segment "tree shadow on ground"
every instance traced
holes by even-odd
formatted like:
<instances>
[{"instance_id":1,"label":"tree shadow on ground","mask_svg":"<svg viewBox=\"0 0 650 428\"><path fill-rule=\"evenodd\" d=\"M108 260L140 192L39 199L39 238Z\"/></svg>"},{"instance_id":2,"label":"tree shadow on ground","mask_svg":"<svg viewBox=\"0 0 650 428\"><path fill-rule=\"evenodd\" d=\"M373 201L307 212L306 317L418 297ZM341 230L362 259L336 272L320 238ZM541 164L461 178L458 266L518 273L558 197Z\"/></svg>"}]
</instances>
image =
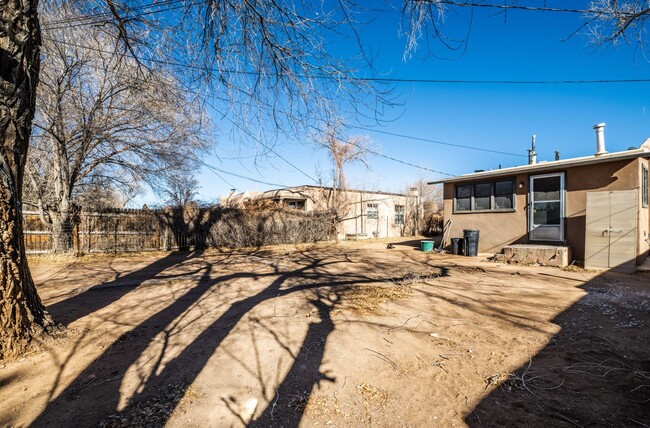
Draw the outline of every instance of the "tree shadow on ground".
<instances>
[{"instance_id":1,"label":"tree shadow on ground","mask_svg":"<svg viewBox=\"0 0 650 428\"><path fill-rule=\"evenodd\" d=\"M325 259L313 254L301 253L301 267L283 272L277 267L267 272L238 272L212 277L214 264L206 264L201 277L170 305L154 314L118 339L109 349L88 365L64 391L51 401L35 422L33 426L93 426L104 420L109 427L115 421L127 421L126 425L138 425L159 426L164 424L207 362L240 320L262 302L300 292L312 292L315 297L309 301L318 311L321 321L310 324L307 334L289 372L276 391L284 391L298 386L307 391L324 380L330 380L330 376L320 372L326 338L335 328L328 314L339 298L329 292L341 287L376 282L376 278L356 274L326 273L325 267L345 262L345 257ZM271 283L257 292L237 299L224 310L174 357L169 357L167 346L179 320L208 293L213 292L233 281L244 278L258 282L270 279ZM146 366L147 374L140 377L140 384L124 409L119 411L121 392L121 379L152 359L154 367ZM143 419L144 409L150 401L163 395L167 411ZM163 344L149 360L141 361L155 339ZM264 411L255 423L261 425L273 420L273 407ZM288 426L298 425L304 409L297 409ZM304 348L315 341L319 344L311 349L310 359L306 359ZM198 317L203 320L216 317L214 313L206 313ZM121 422L114 425L124 426ZM83 420L78 419L83 414Z\"/></svg>"},{"instance_id":2,"label":"tree shadow on ground","mask_svg":"<svg viewBox=\"0 0 650 428\"><path fill-rule=\"evenodd\" d=\"M187 272L177 275L168 274L160 275L166 270L200 256L208 246L209 230L221 219L221 211L202 207L193 207L193 216L185 216L184 208L173 208L167 211L161 211L156 213L158 220L172 230L174 243L181 251L170 253L163 257L156 260L149 265L108 282L91 287L78 294L56 303L48 306L48 311L57 322L67 325L75 321L99 310L118 300L146 281L159 280L169 280L183 276L188 276ZM190 243L194 248L195 252L189 252Z\"/></svg>"},{"instance_id":3,"label":"tree shadow on ground","mask_svg":"<svg viewBox=\"0 0 650 428\"><path fill-rule=\"evenodd\" d=\"M146 281L156 279L162 272L200 255L196 253L182 252L174 252L156 260L147 266L119 277L109 282L98 284L68 298L48 306L47 310L57 322L68 325L75 321L99 310L118 300L139 286ZM164 279L173 279L165 275Z\"/></svg>"},{"instance_id":4,"label":"tree shadow on ground","mask_svg":"<svg viewBox=\"0 0 650 428\"><path fill-rule=\"evenodd\" d=\"M544 348L512 374L502 373L485 382L499 384L464 419L470 427L524 426L531 427L560 426L574 427L599 426L650 426L650 304L648 297L648 276L610 273L603 274L580 286L587 294L552 321L562 328Z\"/></svg>"}]
</instances>

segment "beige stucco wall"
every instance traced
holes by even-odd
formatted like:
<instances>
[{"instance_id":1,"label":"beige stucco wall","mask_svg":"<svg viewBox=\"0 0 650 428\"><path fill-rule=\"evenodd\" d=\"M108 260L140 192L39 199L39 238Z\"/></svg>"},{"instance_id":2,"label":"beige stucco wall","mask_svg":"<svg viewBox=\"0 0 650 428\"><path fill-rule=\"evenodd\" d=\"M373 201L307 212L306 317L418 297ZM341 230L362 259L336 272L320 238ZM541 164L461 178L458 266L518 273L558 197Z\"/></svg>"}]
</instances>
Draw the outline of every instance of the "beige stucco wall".
<instances>
[{"instance_id":1,"label":"beige stucco wall","mask_svg":"<svg viewBox=\"0 0 650 428\"><path fill-rule=\"evenodd\" d=\"M452 220L450 238L463 237L463 229L479 229L479 252L492 253L499 252L504 246L515 243L527 243L527 221L525 213L525 208L527 201L528 180L527 175L515 175L515 182L516 193L515 200L515 212L491 212L475 213L471 212L453 213L455 185L462 185L472 182L449 183L444 185L444 209L445 223L450 217ZM523 188L519 188L519 183L523 183ZM514 176L502 177L509 178Z\"/></svg>"},{"instance_id":2,"label":"beige stucco wall","mask_svg":"<svg viewBox=\"0 0 650 428\"><path fill-rule=\"evenodd\" d=\"M398 237L402 236L402 230L403 226L395 224L395 205L401 205L405 206L405 211L411 210L413 204L409 202L407 197L403 196L380 194L369 192L350 192L348 197L350 198L350 208L346 216L346 220L340 223L339 232L339 238L343 239L347 235L366 235L370 237L382 238L389 237ZM372 203L377 204L378 212L378 219L368 219L366 214L368 203Z\"/></svg>"},{"instance_id":3,"label":"beige stucco wall","mask_svg":"<svg viewBox=\"0 0 650 428\"><path fill-rule=\"evenodd\" d=\"M638 158L631 160L627 160L555 170L547 170L542 173L565 172L566 203L565 208L566 217L565 230L567 244L572 247L574 259L584 261L586 193L593 191L609 191L639 189L639 234L637 252L637 262L639 263L648 255L649 247L645 239L650 231L650 222L648 208L641 208L641 164L649 164L647 159ZM462 237L464 229L480 229L479 252L490 253L499 252L506 245L518 243L528 243L528 225L527 210L529 179L530 174L520 174L515 176L516 196L515 212L453 213L454 193L455 186L477 181L444 184L444 203L445 221L452 218L451 237Z\"/></svg>"}]
</instances>

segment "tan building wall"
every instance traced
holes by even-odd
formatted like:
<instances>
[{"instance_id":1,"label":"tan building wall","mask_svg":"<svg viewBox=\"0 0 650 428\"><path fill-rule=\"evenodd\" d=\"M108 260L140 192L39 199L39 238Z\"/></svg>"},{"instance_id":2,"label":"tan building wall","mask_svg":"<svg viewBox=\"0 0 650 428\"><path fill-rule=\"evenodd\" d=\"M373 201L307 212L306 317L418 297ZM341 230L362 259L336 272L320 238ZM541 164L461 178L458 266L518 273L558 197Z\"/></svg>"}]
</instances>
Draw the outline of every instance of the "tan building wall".
<instances>
[{"instance_id":1,"label":"tan building wall","mask_svg":"<svg viewBox=\"0 0 650 428\"><path fill-rule=\"evenodd\" d=\"M647 240L650 233L650 214L648 208L641 207L641 183L642 165L649 165L648 159L638 158L630 160L625 160L553 170L546 170L541 174L565 172L565 233L567 244L572 247L573 259L584 260L585 252L585 230L586 198L587 192L639 189L639 198L637 263L641 263L648 255L650 247ZM453 213L454 206L455 185L481 182L477 180L444 184L444 205L445 221L452 218L451 237L462 237L464 229L480 229L479 252L494 253L501 251L505 245L528 243L528 205L529 177L534 174L527 173L515 175L515 210L508 212L473 212ZM510 178L514 176L504 176L502 178Z\"/></svg>"},{"instance_id":2,"label":"tan building wall","mask_svg":"<svg viewBox=\"0 0 650 428\"><path fill-rule=\"evenodd\" d=\"M463 237L463 229L476 229L480 230L479 243L479 252L494 253L501 251L504 246L516 243L527 243L527 221L525 208L527 203L528 175L515 175L515 207L514 211L486 212L471 212L453 213L454 207L455 185L461 185L480 181L471 181L455 183L445 183L444 188L444 210L445 222L452 217L450 238ZM504 179L514 177L504 175ZM523 183L523 188L519 188L519 183Z\"/></svg>"}]
</instances>

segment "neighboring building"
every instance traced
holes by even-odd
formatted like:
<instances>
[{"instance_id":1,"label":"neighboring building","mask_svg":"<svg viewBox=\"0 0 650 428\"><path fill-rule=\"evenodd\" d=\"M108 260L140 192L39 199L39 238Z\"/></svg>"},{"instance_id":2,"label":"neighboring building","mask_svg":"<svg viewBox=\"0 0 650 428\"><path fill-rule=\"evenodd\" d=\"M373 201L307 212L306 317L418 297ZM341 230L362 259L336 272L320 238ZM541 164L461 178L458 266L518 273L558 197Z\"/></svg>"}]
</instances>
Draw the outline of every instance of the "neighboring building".
<instances>
[{"instance_id":1,"label":"neighboring building","mask_svg":"<svg viewBox=\"0 0 650 428\"><path fill-rule=\"evenodd\" d=\"M307 212L322 211L333 211L340 221L337 233L340 239L351 239L397 237L414 235L417 230L421 211L417 191L413 191L409 195L393 193L356 190L339 190L327 187L305 185L261 192L247 192L220 196L221 205L227 207L245 207L251 205L270 204L290 209L302 210Z\"/></svg>"},{"instance_id":2,"label":"neighboring building","mask_svg":"<svg viewBox=\"0 0 650 428\"><path fill-rule=\"evenodd\" d=\"M497 253L510 244L546 244L571 247L574 260L584 261L586 267L632 271L647 258L650 247L650 221L648 205L648 175L650 152L650 138L638 148L622 152L606 153L604 141L604 124L595 125L597 140L597 153L593 156L537 163L533 144L528 165L468 174L430 183L444 185L444 208L445 222L451 220L451 237L462 237L464 229L480 229L479 251Z\"/></svg>"}]
</instances>

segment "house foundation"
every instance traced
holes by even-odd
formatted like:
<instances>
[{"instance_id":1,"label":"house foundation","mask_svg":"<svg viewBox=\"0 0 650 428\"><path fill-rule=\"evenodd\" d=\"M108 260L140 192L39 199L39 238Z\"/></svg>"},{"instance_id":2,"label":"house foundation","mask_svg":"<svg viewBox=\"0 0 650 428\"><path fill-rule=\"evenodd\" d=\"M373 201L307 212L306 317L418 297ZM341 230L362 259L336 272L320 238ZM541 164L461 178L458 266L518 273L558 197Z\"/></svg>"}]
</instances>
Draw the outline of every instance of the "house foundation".
<instances>
[{"instance_id":1,"label":"house foundation","mask_svg":"<svg viewBox=\"0 0 650 428\"><path fill-rule=\"evenodd\" d=\"M497 256L498 261L516 264L536 265L562 267L568 266L572 259L571 248L567 246L539 245L520 244L503 247L503 253Z\"/></svg>"}]
</instances>

